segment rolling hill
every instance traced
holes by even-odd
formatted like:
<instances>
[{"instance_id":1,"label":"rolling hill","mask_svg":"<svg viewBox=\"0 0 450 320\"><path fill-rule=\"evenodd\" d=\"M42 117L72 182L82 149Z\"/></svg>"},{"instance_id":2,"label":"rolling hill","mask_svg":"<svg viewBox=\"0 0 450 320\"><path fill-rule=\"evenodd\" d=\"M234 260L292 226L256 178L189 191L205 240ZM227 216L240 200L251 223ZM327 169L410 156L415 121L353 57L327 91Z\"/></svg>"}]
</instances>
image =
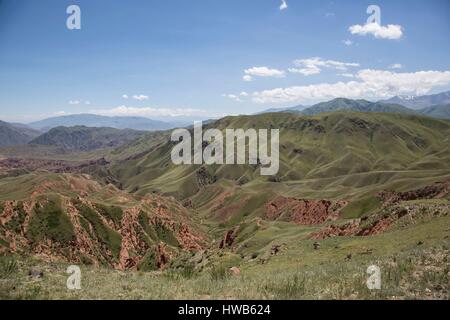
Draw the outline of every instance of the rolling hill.
<instances>
[{"instance_id":1,"label":"rolling hill","mask_svg":"<svg viewBox=\"0 0 450 320\"><path fill-rule=\"evenodd\" d=\"M105 128L107 127L98 128L81 126L76 126L74 127L56 127L29 142L30 145L34 145L51 146L59 148L65 151L89 151L99 149L117 147L132 141L142 136L145 132L128 129Z\"/></svg>"},{"instance_id":2,"label":"rolling hill","mask_svg":"<svg viewBox=\"0 0 450 320\"><path fill-rule=\"evenodd\" d=\"M130 142L108 150L106 159L83 161L17 159L0 159L0 272L7 280L0 282L0 297L26 297L35 281L29 281L29 270L44 270L45 277L40 281L39 297L87 297L109 298L119 295L144 298L179 297L200 298L205 294L221 297L225 294L240 298L334 297L336 281L352 295L356 282L359 298L374 298L365 287L366 267L375 261L389 274L384 278L382 296L411 297L426 296L447 297L442 288L447 282L446 246L450 208L450 121L399 113L367 113L346 110L307 116L290 113L274 113L249 116L228 117L203 125L207 128L280 128L280 171L275 177L260 176L260 165L174 165L169 157L174 143L169 141L171 131L147 132ZM83 290L71 293L60 283L69 263L79 264L83 271ZM92 138L80 139L78 131L100 130L96 128L60 128L62 141L78 148ZM414 284L413 292L398 285L400 281ZM8 274L12 259L18 259L17 270ZM438 276L431 278L424 273L431 265ZM108 283L108 290L98 290L97 283ZM295 279L308 282L308 292ZM157 283L157 290L149 290L148 283ZM65 139L75 130L76 140Z\"/></svg>"},{"instance_id":3,"label":"rolling hill","mask_svg":"<svg viewBox=\"0 0 450 320\"><path fill-rule=\"evenodd\" d=\"M329 199L350 201L349 214L355 216L366 214L378 204L375 198L376 191L391 187L404 188L429 183L450 175L450 143L450 122L405 114L347 112L335 112L314 116L303 116L287 113L276 113L251 116L227 117L208 125L204 128L280 128L280 170L276 177L261 177L258 165L176 166L171 161L170 152L174 144L167 137L142 153L135 153L136 146L128 151L123 147L121 153L130 155L127 160L120 160L112 163L110 169L126 190L139 194L157 192L174 196L180 200L192 202L194 206L207 214L213 214L218 220L233 221L240 220L247 209L244 202L251 206L252 215L258 216L266 202L277 195L305 197L311 199ZM221 204L226 213L221 214L221 210L212 210L220 194L227 199L228 205Z\"/></svg>"},{"instance_id":4,"label":"rolling hill","mask_svg":"<svg viewBox=\"0 0 450 320\"><path fill-rule=\"evenodd\" d=\"M419 113L435 118L446 119L450 119L450 103L446 104L433 106L418 110Z\"/></svg>"},{"instance_id":5,"label":"rolling hill","mask_svg":"<svg viewBox=\"0 0 450 320\"><path fill-rule=\"evenodd\" d=\"M25 145L34 138L41 134L39 131L29 128L23 125L13 124L1 121L0 122L0 147L10 146Z\"/></svg>"},{"instance_id":6,"label":"rolling hill","mask_svg":"<svg viewBox=\"0 0 450 320\"><path fill-rule=\"evenodd\" d=\"M141 117L112 117L89 114L80 114L76 115L70 115L50 118L30 123L29 126L33 128L45 131L49 130L49 129L61 126L70 127L75 126L98 127L107 127L119 129L130 129L148 131L152 131L169 129L177 126L177 125Z\"/></svg>"}]
</instances>

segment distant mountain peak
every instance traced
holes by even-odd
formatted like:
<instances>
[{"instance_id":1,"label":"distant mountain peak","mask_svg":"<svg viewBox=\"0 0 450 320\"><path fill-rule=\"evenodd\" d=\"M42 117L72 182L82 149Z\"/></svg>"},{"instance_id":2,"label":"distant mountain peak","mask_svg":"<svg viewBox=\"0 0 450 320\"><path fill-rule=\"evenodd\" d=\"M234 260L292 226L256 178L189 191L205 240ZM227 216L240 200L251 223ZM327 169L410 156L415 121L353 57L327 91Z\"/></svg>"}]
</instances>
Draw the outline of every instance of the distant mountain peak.
<instances>
[{"instance_id":1,"label":"distant mountain peak","mask_svg":"<svg viewBox=\"0 0 450 320\"><path fill-rule=\"evenodd\" d=\"M422 109L437 105L442 105L450 103L450 91L440 93L436 94L419 96L411 95L402 95L396 96L386 100L379 101L385 103L396 103L404 105L406 107L416 110Z\"/></svg>"}]
</instances>

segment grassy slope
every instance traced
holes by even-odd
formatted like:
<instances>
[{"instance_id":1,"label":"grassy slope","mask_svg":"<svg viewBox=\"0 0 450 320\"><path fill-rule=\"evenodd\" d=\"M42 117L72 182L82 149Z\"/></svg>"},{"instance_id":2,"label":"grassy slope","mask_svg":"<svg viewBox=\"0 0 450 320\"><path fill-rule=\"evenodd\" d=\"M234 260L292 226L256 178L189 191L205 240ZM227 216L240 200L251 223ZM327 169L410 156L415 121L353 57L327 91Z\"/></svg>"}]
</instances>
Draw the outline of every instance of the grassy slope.
<instances>
[{"instance_id":1,"label":"grassy slope","mask_svg":"<svg viewBox=\"0 0 450 320\"><path fill-rule=\"evenodd\" d=\"M10 257L0 259L0 275L5 281L1 282L4 298L144 298L161 299L186 298L190 299L229 298L253 299L258 298L292 299L307 298L449 298L448 291L440 289L448 282L448 215L395 226L382 235L366 237L338 237L320 241L321 249L315 251L308 234L318 230L320 226L301 226L281 221L261 221L265 203L279 194L314 199L347 199L351 202L344 212L344 218L353 218L372 213L379 205L375 197L376 192L383 189L408 190L450 178L450 153L449 144L450 122L406 115L349 113L335 113L311 117L303 117L290 114L269 114L245 117L227 117L212 125L221 128L271 127L281 128L281 168L277 183L260 176L258 167L249 166L214 166L206 168L208 175L218 177L218 182L204 186L199 185L197 172L201 166L174 166L170 160L171 143L167 143L168 133L150 134L129 146L122 147L109 154L114 162L110 169L124 184L127 190L141 195L155 190L175 196L181 200L189 198L193 202L196 222L201 229L209 230L211 238L219 239L227 229L239 225L236 251L218 251L216 242L209 251L174 259L172 268L163 272L118 272L102 267L83 266L83 290L79 292L66 291L66 264L49 264L26 258L18 258L17 272L8 275ZM36 173L0 180L0 200L27 199L35 186L47 182L67 183L66 175ZM383 290L370 293L365 286L366 269L371 263L382 267ZM132 202L124 204L106 188L89 192L89 199L100 205L132 206ZM44 279L38 282L27 281L26 272L31 265L37 265L46 270ZM51 191L69 197L77 196L76 190L58 187ZM148 230L147 235L163 238L169 243L173 240L160 230ZM239 266L242 275L230 276L226 270L232 266ZM282 245L281 252L275 256L269 254L273 245ZM106 241L115 240L99 230ZM118 214L109 209L112 221ZM193 262L200 270L193 270L189 267ZM88 215L93 225L97 222Z\"/></svg>"},{"instance_id":2,"label":"grassy slope","mask_svg":"<svg viewBox=\"0 0 450 320\"><path fill-rule=\"evenodd\" d=\"M203 204L212 203L218 194L231 192L229 203L236 202L246 194L251 198L277 194L315 199L345 199L353 202L345 214L349 216L361 216L377 206L374 196L377 191L389 188L402 190L449 178L450 148L449 140L450 132L450 122L415 116L395 114L373 114L338 112L311 117L303 117L295 115L278 113L253 116L227 117L209 126L221 128L280 128L280 171L277 178L281 183L270 182L267 177L261 177L257 166L211 166L205 168L210 176L219 178L219 182L205 187L199 185L197 175L200 166L174 166L170 159L171 143L165 143L146 154L131 160L118 162L112 166L112 170L123 183L127 190L143 194L148 192L157 191L183 199L191 197L197 207L202 211ZM206 205L204 212L211 208ZM256 204L253 209L257 209L258 199Z\"/></svg>"}]
</instances>

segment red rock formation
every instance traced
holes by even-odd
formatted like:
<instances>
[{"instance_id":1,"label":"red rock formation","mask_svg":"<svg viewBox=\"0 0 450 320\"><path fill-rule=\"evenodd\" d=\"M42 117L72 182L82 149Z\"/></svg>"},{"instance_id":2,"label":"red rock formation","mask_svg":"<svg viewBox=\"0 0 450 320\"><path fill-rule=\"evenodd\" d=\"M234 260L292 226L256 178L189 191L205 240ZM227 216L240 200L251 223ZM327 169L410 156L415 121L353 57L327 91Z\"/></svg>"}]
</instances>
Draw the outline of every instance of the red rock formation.
<instances>
[{"instance_id":1,"label":"red rock formation","mask_svg":"<svg viewBox=\"0 0 450 320\"><path fill-rule=\"evenodd\" d=\"M158 269L164 269L170 260L171 258L169 254L167 253L165 244L161 242L157 247L156 249L155 256L156 261L155 262Z\"/></svg>"},{"instance_id":2,"label":"red rock formation","mask_svg":"<svg viewBox=\"0 0 450 320\"><path fill-rule=\"evenodd\" d=\"M302 225L311 225L320 224L330 220L335 220L339 217L339 213L342 208L347 205L347 202L341 201L334 202L326 200L307 200L280 196L275 199L266 205L266 217L271 220L275 220L281 218L284 220L293 222Z\"/></svg>"},{"instance_id":3,"label":"red rock formation","mask_svg":"<svg viewBox=\"0 0 450 320\"><path fill-rule=\"evenodd\" d=\"M226 248L227 247L232 247L232 246L234 243L236 237L236 233L234 229L226 231L223 238L219 244L219 248L222 249Z\"/></svg>"},{"instance_id":4,"label":"red rock formation","mask_svg":"<svg viewBox=\"0 0 450 320\"><path fill-rule=\"evenodd\" d=\"M384 202L384 206L386 206L397 203L402 201L406 201L424 199L438 199L448 197L450 197L450 181L446 181L427 186L422 188L410 191L404 192L387 191L387 190L378 193L378 197Z\"/></svg>"},{"instance_id":5,"label":"red rock formation","mask_svg":"<svg viewBox=\"0 0 450 320\"><path fill-rule=\"evenodd\" d=\"M310 238L313 239L318 240L322 240L326 238L332 237L343 236L350 236L354 235L358 232L360 223L359 224L359 220L357 220L340 226L332 225L326 227L312 234Z\"/></svg>"}]
</instances>

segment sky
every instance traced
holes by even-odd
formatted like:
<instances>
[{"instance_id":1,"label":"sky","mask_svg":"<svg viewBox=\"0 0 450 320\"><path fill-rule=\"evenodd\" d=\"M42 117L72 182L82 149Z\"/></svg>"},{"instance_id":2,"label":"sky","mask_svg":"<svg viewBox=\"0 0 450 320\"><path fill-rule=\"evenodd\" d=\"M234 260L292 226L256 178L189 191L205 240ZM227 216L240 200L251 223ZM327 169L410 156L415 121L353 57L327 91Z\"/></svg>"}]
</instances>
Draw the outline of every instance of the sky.
<instances>
[{"instance_id":1,"label":"sky","mask_svg":"<svg viewBox=\"0 0 450 320\"><path fill-rule=\"evenodd\" d=\"M0 0L0 120L26 123L55 115L90 113L106 115L139 116L162 120L179 119L204 119L226 115L255 113L269 108L308 105L338 97L363 98L375 101L398 95L420 95L450 90L450 0L329 1L319 0L108 0ZM81 29L68 29L67 20L71 15L65 11L72 5L78 5L81 13ZM369 20L368 6L375 4L380 8L380 20Z\"/></svg>"}]
</instances>

